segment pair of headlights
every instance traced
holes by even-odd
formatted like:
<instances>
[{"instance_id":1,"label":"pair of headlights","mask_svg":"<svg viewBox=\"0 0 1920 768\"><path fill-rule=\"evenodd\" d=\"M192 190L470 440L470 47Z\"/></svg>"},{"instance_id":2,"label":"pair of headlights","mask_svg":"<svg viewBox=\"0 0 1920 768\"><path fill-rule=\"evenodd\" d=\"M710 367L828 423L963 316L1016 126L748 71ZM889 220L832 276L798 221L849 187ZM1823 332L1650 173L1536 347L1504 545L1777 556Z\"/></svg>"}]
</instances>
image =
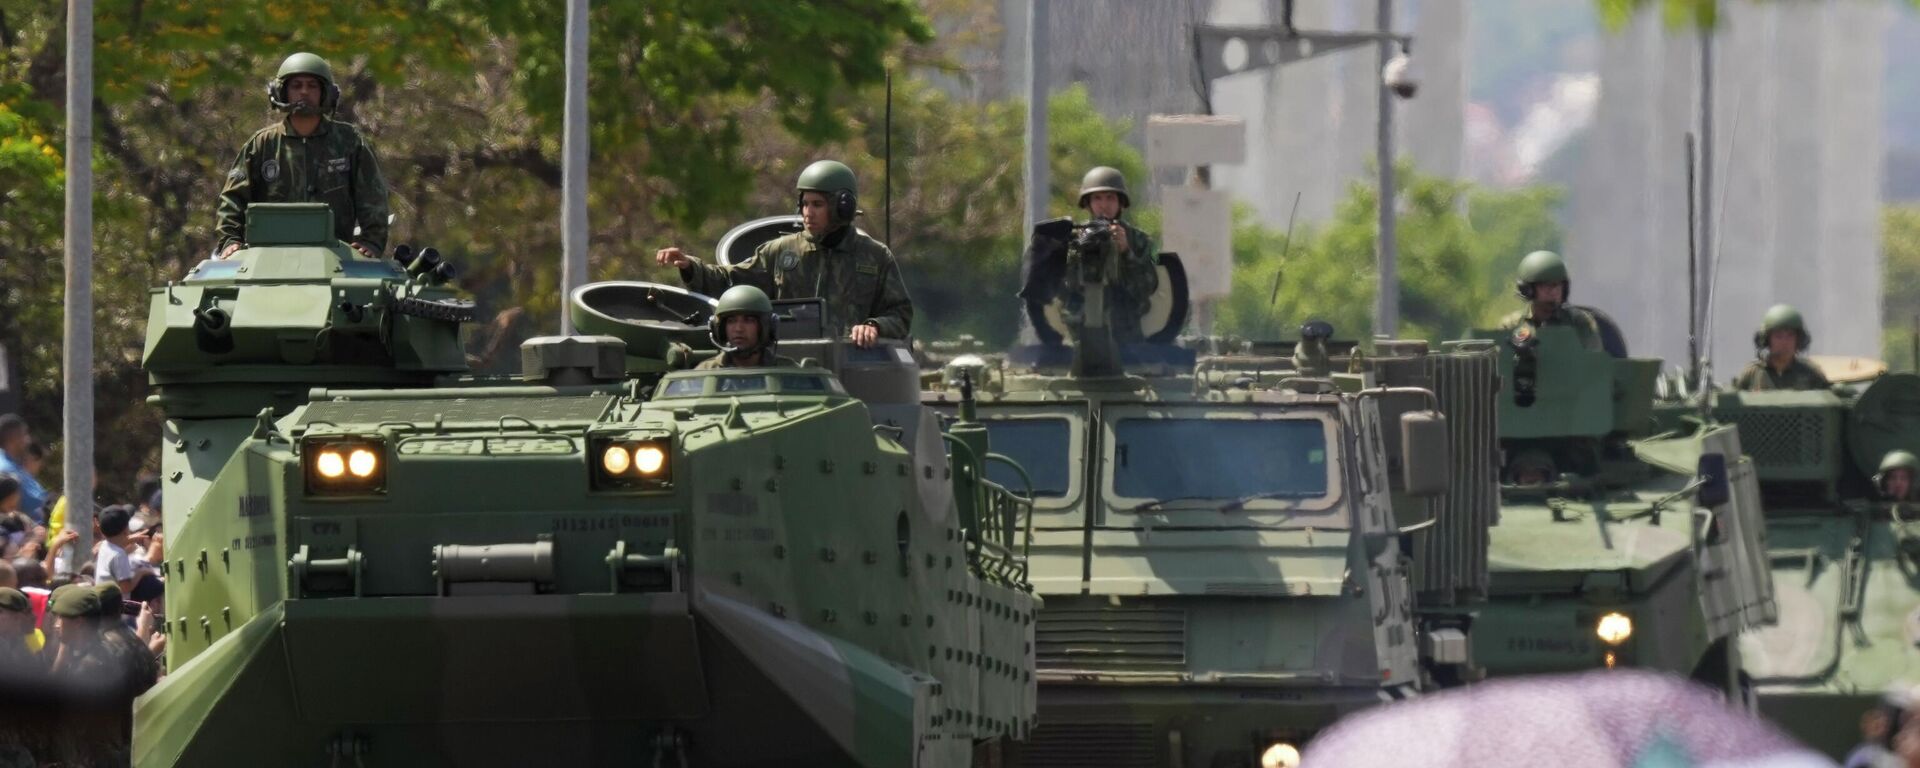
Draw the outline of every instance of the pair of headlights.
<instances>
[{"instance_id":1,"label":"pair of headlights","mask_svg":"<svg viewBox=\"0 0 1920 768\"><path fill-rule=\"evenodd\" d=\"M363 495L385 493L389 456L385 440L376 437L345 436L308 438L301 444L307 490L310 495ZM615 439L591 441L590 446L592 487L597 490L657 490L671 487L671 443L666 440Z\"/></svg>"}]
</instances>

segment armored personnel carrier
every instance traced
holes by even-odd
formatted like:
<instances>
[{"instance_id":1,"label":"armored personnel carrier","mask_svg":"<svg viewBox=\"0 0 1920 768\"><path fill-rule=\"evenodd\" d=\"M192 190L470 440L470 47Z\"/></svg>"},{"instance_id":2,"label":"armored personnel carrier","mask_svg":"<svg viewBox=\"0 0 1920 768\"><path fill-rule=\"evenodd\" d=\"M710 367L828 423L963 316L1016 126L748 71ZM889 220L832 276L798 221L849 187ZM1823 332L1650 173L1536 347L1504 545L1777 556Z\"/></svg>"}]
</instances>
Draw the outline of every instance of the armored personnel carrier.
<instances>
[{"instance_id":1,"label":"armored personnel carrier","mask_svg":"<svg viewBox=\"0 0 1920 768\"><path fill-rule=\"evenodd\" d=\"M1743 637L1741 661L1756 687L1761 712L1812 745L1838 757L1858 741L1860 715L1891 689L1920 682L1920 539L1920 528L1909 525L1920 513L1914 502L1888 500L1875 483L1880 464L1891 451L1920 451L1920 377L1908 372L1834 379L1842 385L1831 391L1719 392L1714 412L1739 427L1757 475L1768 528L1767 545L1780 612L1779 624Z\"/></svg>"},{"instance_id":2,"label":"armored personnel carrier","mask_svg":"<svg viewBox=\"0 0 1920 768\"><path fill-rule=\"evenodd\" d=\"M668 371L667 350L703 355L713 300L665 286L629 282L583 286L569 298L579 336L529 340L521 377L465 376L457 326L473 312L442 284L449 271L425 252L402 265L363 257L333 239L325 205L252 205L248 249L153 292L145 360L166 418L164 466L169 555L168 676L135 705L134 753L138 766L699 765L959 766L1034 728L1034 611L1019 531L1028 502L984 478L992 446L964 417L948 432L917 401L917 373L898 346L859 351L794 331L781 351L818 361L813 367Z\"/></svg>"},{"instance_id":3,"label":"armored personnel carrier","mask_svg":"<svg viewBox=\"0 0 1920 768\"><path fill-rule=\"evenodd\" d=\"M1472 626L1474 659L1494 675L1632 666L1688 675L1732 693L1739 690L1738 634L1776 618L1765 554L1765 531L1754 465L1743 456L1742 431L1734 425L1705 422L1683 407L1655 409L1655 385L1660 363L1583 347L1572 328L1550 325L1487 335L1498 340L1501 377L1511 385L1499 402L1499 435L1502 452L1500 517L1490 539L1491 596Z\"/></svg>"},{"instance_id":4,"label":"armored personnel carrier","mask_svg":"<svg viewBox=\"0 0 1920 768\"><path fill-rule=\"evenodd\" d=\"M1045 600L1036 624L1041 725L1012 761L1023 766L1240 766L1285 764L1305 740L1346 712L1416 694L1444 680L1470 676L1466 612L1484 589L1486 528L1494 508L1494 357L1488 346L1431 354L1418 347L1354 374L1300 370L1284 357L1204 357L1169 342L1185 320L1178 258L1163 254L1158 269L1162 293L1147 305L1138 344L1114 344L1101 303L1111 249L1075 236L1027 271L1074 290L1028 290L1029 312L1047 342L983 356L958 348L924 395L924 403L958 414L960 381L985 381L977 412L998 450L1027 470L1034 499L1031 581ZM990 466L989 476L1018 489L1028 480Z\"/></svg>"}]
</instances>

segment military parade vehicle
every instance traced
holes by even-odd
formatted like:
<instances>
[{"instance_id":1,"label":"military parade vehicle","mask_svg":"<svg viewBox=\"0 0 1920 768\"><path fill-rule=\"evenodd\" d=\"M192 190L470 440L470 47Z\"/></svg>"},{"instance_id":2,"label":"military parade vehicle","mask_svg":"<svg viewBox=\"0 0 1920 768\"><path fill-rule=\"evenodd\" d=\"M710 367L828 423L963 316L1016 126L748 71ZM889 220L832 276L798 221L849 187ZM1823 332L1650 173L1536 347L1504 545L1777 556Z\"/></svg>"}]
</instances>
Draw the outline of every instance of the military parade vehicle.
<instances>
[{"instance_id":1,"label":"military parade vehicle","mask_svg":"<svg viewBox=\"0 0 1920 768\"><path fill-rule=\"evenodd\" d=\"M708 353L712 299L652 283L592 283L568 297L572 319L585 335L527 341L520 376L467 375L458 329L475 311L446 285L452 267L430 250L371 259L334 240L326 205L252 205L248 211L248 248L153 291L144 361L165 419L163 467L168 555L167 677L135 705L134 760L138 766L699 765L961 766L1029 734L1035 723L1034 598L1026 581L1026 499L986 479L987 470L1018 476L961 406L949 430L918 402L917 370L897 344L862 350L805 332L819 303L783 307L781 350L811 367L674 370Z\"/></svg>"},{"instance_id":2,"label":"military parade vehicle","mask_svg":"<svg viewBox=\"0 0 1920 768\"><path fill-rule=\"evenodd\" d=\"M1585 347L1573 328L1558 324L1482 334L1498 341L1501 375L1509 390L1498 402L1502 455L1500 520L1491 533L1491 598L1474 623L1474 659L1495 675L1631 666L1687 675L1732 694L1739 693L1738 636L1744 629L1772 622L1776 613L1764 553L1765 532L1753 464L1743 456L1742 429L1698 417L1697 408L1655 408L1660 361L1628 357L1615 325L1598 311L1586 308L1603 330L1603 348Z\"/></svg>"},{"instance_id":3,"label":"military parade vehicle","mask_svg":"<svg viewBox=\"0 0 1920 768\"><path fill-rule=\"evenodd\" d=\"M1920 375L1904 372L1881 375L1884 365L1822 365L1837 386L1831 390L1715 393L1715 413L1740 427L1744 445L1753 461L1767 518L1769 555L1780 614L1779 624L1743 637L1741 659L1756 688L1761 712L1811 745L1838 757L1858 741L1860 715L1887 693L1920 683L1920 529L1911 525L1920 512L1912 500L1889 501L1878 486L1883 464L1895 451L1920 451Z\"/></svg>"},{"instance_id":4,"label":"military parade vehicle","mask_svg":"<svg viewBox=\"0 0 1920 768\"><path fill-rule=\"evenodd\" d=\"M1028 263L1027 309L1042 342L988 355L972 345L935 344L926 403L957 414L961 381L984 381L977 412L996 446L1030 474L1034 500L1031 581L1044 600L1036 626L1041 724L1013 761L1024 766L1240 766L1289 764L1304 741L1345 713L1473 676L1468 654L1468 611L1485 589L1485 533L1495 505L1494 356L1488 344L1435 354L1413 343L1353 374L1301 369L1285 356L1201 356L1172 342L1185 321L1183 271L1176 255L1159 257L1159 292L1143 310L1140 343L1114 344L1102 302L1116 264L1101 221L1077 226L1063 220L1043 224ZM990 467L990 476L1018 487L1022 478Z\"/></svg>"}]
</instances>

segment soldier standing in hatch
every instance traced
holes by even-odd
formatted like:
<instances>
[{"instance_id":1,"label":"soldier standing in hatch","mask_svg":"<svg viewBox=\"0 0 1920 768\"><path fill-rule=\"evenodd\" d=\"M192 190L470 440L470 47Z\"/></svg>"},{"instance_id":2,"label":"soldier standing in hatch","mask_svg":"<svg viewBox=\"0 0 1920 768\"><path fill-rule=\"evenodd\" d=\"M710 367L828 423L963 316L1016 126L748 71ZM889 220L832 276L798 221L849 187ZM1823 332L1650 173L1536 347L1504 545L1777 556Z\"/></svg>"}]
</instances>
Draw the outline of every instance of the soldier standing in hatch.
<instances>
[{"instance_id":1,"label":"soldier standing in hatch","mask_svg":"<svg viewBox=\"0 0 1920 768\"><path fill-rule=\"evenodd\" d=\"M1574 330L1583 347L1594 350L1603 350L1601 334L1597 322L1586 311L1566 305L1571 287L1569 274L1563 258L1557 253L1541 250L1526 254L1517 268L1516 291L1530 306L1507 315L1498 326L1500 330L1513 330L1525 325L1536 329L1550 325L1568 326Z\"/></svg>"},{"instance_id":2,"label":"soldier standing in hatch","mask_svg":"<svg viewBox=\"0 0 1920 768\"><path fill-rule=\"evenodd\" d=\"M776 324L771 301L762 290L751 285L736 285L726 290L717 301L716 312L710 323L710 335L721 353L695 366L696 370L736 367L798 367L793 360L775 354Z\"/></svg>"},{"instance_id":3,"label":"soldier standing in hatch","mask_svg":"<svg viewBox=\"0 0 1920 768\"><path fill-rule=\"evenodd\" d=\"M822 297L826 300L826 326L832 334L849 338L856 346L871 347L878 338L907 339L911 324L913 307L895 260L886 246L852 226L857 209L856 179L850 168L836 161L822 160L807 166L796 183L797 203L805 230L766 242L749 258L735 265L706 265L676 246L660 249L655 256L659 265L677 267L684 285L696 292L713 295L735 285L752 285L774 298L785 299Z\"/></svg>"},{"instance_id":4,"label":"soldier standing in hatch","mask_svg":"<svg viewBox=\"0 0 1920 768\"><path fill-rule=\"evenodd\" d=\"M269 101L276 110L288 112L286 118L255 133L243 146L224 182L218 209L219 258L225 258L246 244L245 211L254 202L324 202L332 209L335 236L371 258L382 255L388 235L388 189L372 149L355 126L330 118L341 96L330 65L318 55L301 52L287 57L268 86Z\"/></svg>"},{"instance_id":5,"label":"soldier standing in hatch","mask_svg":"<svg viewBox=\"0 0 1920 768\"><path fill-rule=\"evenodd\" d=\"M1897 502L1914 501L1914 483L1916 472L1920 472L1920 457L1906 450L1897 449L1886 453L1873 479L1884 500Z\"/></svg>"},{"instance_id":6,"label":"soldier standing in hatch","mask_svg":"<svg viewBox=\"0 0 1920 768\"><path fill-rule=\"evenodd\" d=\"M1094 217L1110 221L1111 236L1115 252L1120 260L1119 282L1110 288L1108 306L1114 340L1121 343L1136 342L1142 339L1140 320L1151 297L1158 287L1155 244L1147 234L1122 218L1131 205L1123 173L1113 167L1100 166L1091 169L1082 177L1078 205Z\"/></svg>"},{"instance_id":7,"label":"soldier standing in hatch","mask_svg":"<svg viewBox=\"0 0 1920 768\"><path fill-rule=\"evenodd\" d=\"M1749 364L1733 381L1734 388L1747 391L1802 390L1830 389L1831 384L1821 371L1799 357L1810 344L1810 337L1800 313L1790 305L1780 304L1769 309L1764 315L1761 327L1754 335L1757 359Z\"/></svg>"}]
</instances>

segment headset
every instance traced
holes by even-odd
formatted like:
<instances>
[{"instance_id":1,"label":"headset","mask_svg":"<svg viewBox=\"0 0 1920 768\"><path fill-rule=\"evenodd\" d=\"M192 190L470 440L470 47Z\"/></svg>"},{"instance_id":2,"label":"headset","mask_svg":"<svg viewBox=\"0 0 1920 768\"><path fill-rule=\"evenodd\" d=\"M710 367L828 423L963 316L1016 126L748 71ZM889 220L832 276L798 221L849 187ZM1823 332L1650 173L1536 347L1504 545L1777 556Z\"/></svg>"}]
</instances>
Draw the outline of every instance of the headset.
<instances>
[{"instance_id":1,"label":"headset","mask_svg":"<svg viewBox=\"0 0 1920 768\"><path fill-rule=\"evenodd\" d=\"M1534 283L1523 280L1515 280L1516 292L1520 297L1528 301L1532 301L1534 294ZM1571 280L1561 282L1563 286L1561 303L1566 304L1570 302L1571 290Z\"/></svg>"},{"instance_id":2,"label":"headset","mask_svg":"<svg viewBox=\"0 0 1920 768\"><path fill-rule=\"evenodd\" d=\"M325 115L332 115L340 100L340 89L332 81L309 73L295 73L287 77L304 75L317 78L323 83L324 92L319 112ZM266 83L266 90L270 103L275 110L288 111L294 106L288 101L286 94L285 78L273 78Z\"/></svg>"},{"instance_id":3,"label":"headset","mask_svg":"<svg viewBox=\"0 0 1920 768\"><path fill-rule=\"evenodd\" d=\"M827 193L834 225L851 224L858 213L857 204L857 198L854 192L842 189ZM800 190L796 196L796 215L802 215L804 210L804 194L808 191L822 192L820 190Z\"/></svg>"}]
</instances>

